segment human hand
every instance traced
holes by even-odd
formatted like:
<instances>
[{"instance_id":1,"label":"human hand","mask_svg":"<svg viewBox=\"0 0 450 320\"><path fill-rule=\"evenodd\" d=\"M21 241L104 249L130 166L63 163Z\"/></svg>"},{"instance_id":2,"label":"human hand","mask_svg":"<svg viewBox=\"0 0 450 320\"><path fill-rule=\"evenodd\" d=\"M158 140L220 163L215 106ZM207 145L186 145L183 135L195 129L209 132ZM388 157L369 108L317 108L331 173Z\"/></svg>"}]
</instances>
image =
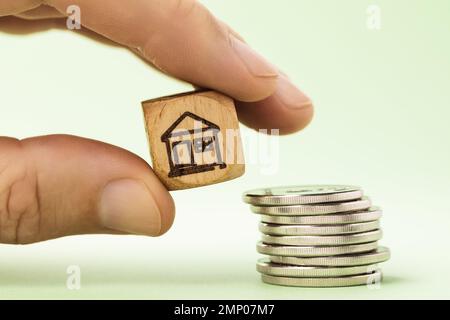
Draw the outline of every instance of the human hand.
<instances>
[{"instance_id":1,"label":"human hand","mask_svg":"<svg viewBox=\"0 0 450 320\"><path fill-rule=\"evenodd\" d=\"M0 136L0 242L18 244L32 243L69 235L96 233L158 235L165 233L173 223L175 209L172 198L144 160L126 150L101 142L72 136L54 135L19 140ZM75 4L81 8L82 25L136 52L163 72L196 85L224 92L235 99L238 115L241 122L252 128L278 128L282 134L292 133L303 128L310 122L313 112L311 101L272 65L248 46L236 32L213 16L205 7L193 0L76 0ZM14 15L29 19L63 18L67 7L74 4L73 0L0 0L0 16Z\"/></svg>"}]
</instances>

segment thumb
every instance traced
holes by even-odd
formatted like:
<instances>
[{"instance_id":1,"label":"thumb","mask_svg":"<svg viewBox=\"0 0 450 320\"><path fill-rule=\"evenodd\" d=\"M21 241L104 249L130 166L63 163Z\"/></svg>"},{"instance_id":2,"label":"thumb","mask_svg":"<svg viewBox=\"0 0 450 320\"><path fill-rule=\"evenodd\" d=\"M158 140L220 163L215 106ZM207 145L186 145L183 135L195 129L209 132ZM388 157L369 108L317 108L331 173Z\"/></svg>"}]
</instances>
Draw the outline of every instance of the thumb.
<instances>
[{"instance_id":1,"label":"thumb","mask_svg":"<svg viewBox=\"0 0 450 320\"><path fill-rule=\"evenodd\" d=\"M125 233L155 236L165 233L171 227L174 217L174 204L169 194L145 161L123 149L96 141L70 136L57 135L32 138L21 141L4 137L0 138L0 236L0 242L26 244L70 235L94 233Z\"/></svg>"}]
</instances>

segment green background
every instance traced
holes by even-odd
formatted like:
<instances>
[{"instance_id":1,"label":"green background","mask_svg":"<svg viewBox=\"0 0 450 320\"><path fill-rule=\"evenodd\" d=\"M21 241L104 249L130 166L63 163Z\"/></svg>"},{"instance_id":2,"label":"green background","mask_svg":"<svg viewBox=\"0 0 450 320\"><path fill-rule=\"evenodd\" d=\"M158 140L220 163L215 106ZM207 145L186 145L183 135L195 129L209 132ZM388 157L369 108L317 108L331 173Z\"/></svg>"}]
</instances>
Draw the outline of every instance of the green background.
<instances>
[{"instance_id":1,"label":"green background","mask_svg":"<svg viewBox=\"0 0 450 320\"><path fill-rule=\"evenodd\" d=\"M0 246L0 298L298 298L302 299L319 298L450 298L449 252L450 238L450 125L450 2L446 0L421 1L405 0L313 0L308 1L210 0L204 2L212 11L239 31L249 42L283 70L314 99L317 114L311 126L302 132L280 139L280 167L275 175L262 175L259 165L248 165L246 175L238 180L194 190L173 192L178 207L174 228L162 238L111 236L86 236L66 238L28 246ZM161 75L126 50L78 32L72 32L46 24L29 23L15 28L0 19L0 80L1 134L19 137L53 133L69 133L105 141L128 149L149 160L140 104L141 100L189 90L190 86ZM241 201L241 192L256 186L335 183L360 185L384 211L382 222L384 237L381 243L392 249L392 260L382 265L385 277L380 289L371 290L366 287L319 289L277 287L261 283L255 268L258 218ZM66 267L79 264L82 272L82 288L76 291L66 289ZM366 9L371 4L379 5L382 11L381 31L371 31L366 26ZM246 139L257 137L248 130L242 129Z\"/></svg>"}]
</instances>

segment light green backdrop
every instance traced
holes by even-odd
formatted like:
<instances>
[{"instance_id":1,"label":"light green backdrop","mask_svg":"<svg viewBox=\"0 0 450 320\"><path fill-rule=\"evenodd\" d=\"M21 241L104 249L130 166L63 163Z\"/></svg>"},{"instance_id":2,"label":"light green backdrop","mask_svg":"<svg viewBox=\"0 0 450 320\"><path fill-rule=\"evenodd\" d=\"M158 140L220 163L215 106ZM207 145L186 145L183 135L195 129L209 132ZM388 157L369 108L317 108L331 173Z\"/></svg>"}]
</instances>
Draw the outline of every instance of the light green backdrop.
<instances>
[{"instance_id":1,"label":"light green backdrop","mask_svg":"<svg viewBox=\"0 0 450 320\"><path fill-rule=\"evenodd\" d=\"M173 229L162 238L99 236L72 237L24 247L0 246L0 298L333 298L450 298L449 252L450 238L450 126L450 2L446 0L344 0L284 0L272 1L250 0L203 1L213 12L229 23L253 45L290 75L314 100L317 112L313 124L302 133L282 138L280 144L280 167L277 175L263 176L258 166L250 165L244 178L219 185L173 193L177 206L177 218ZM0 21L0 84L1 134L19 137L52 133L68 133L94 138L121 146L149 159L140 106L142 100L187 90L189 86L162 76L127 51L65 30L33 26L12 29ZM392 260L383 265L385 280L379 290L371 290L365 287L330 289L309 289L277 287L261 284L254 265L258 257L254 246L258 238L257 219L240 200L241 192L252 187L306 183L339 183L360 185L385 212L382 222L385 234L382 243L392 249ZM66 267L79 264L82 271L82 288L76 292L66 289ZM381 7L381 31L368 30L366 9L371 3Z\"/></svg>"}]
</instances>

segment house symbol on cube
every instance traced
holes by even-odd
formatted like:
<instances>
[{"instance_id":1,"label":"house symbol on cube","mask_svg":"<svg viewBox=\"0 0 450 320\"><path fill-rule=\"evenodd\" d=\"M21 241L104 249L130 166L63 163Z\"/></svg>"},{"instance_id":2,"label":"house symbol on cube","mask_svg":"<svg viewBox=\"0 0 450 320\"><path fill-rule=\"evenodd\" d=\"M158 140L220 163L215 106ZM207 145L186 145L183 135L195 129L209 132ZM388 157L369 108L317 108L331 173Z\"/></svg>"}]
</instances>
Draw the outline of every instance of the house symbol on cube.
<instances>
[{"instance_id":1,"label":"house symbol on cube","mask_svg":"<svg viewBox=\"0 0 450 320\"><path fill-rule=\"evenodd\" d=\"M192 174L215 170L216 168L223 169L227 167L223 160L219 138L220 128L215 124L190 112L185 112L167 129L161 137L161 141L166 144L166 147L170 169L168 177L177 177Z\"/></svg>"}]
</instances>

